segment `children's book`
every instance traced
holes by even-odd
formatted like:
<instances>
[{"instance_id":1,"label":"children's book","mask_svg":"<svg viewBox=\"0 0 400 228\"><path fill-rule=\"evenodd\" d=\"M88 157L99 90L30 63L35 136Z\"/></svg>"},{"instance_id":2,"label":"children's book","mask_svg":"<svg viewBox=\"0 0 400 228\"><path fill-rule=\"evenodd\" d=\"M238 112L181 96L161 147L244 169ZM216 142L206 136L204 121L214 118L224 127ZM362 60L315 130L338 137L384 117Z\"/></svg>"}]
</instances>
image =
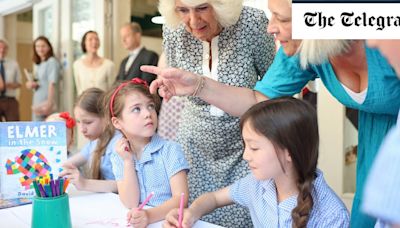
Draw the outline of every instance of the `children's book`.
<instances>
[{"instance_id":1,"label":"children's book","mask_svg":"<svg viewBox=\"0 0 400 228\"><path fill-rule=\"evenodd\" d=\"M34 188L32 182L36 179L51 173L55 179L61 171L61 164L66 161L67 157L66 138L66 127L64 122L0 122L0 208L10 207L10 205L19 205L29 203L31 198L35 195Z\"/></svg>"}]
</instances>

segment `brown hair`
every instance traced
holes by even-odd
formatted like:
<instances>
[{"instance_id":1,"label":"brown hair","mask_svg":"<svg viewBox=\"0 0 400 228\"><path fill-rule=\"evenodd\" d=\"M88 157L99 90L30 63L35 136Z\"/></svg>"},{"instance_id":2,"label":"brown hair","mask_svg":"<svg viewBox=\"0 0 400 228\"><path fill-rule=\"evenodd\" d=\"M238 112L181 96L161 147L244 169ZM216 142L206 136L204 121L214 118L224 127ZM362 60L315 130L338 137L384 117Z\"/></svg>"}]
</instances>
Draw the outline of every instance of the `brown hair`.
<instances>
[{"instance_id":1,"label":"brown hair","mask_svg":"<svg viewBox=\"0 0 400 228\"><path fill-rule=\"evenodd\" d=\"M102 103L105 94L103 90L96 88L89 88L82 93L77 99L75 106L80 108L105 120L104 117L104 111ZM104 154L107 146L110 141L115 134L114 128L108 128L106 127L103 132L98 139L96 147L92 154L90 170L90 175L92 179L103 179L100 168L101 158Z\"/></svg>"},{"instance_id":2,"label":"brown hair","mask_svg":"<svg viewBox=\"0 0 400 228\"><path fill-rule=\"evenodd\" d=\"M92 30L90 30L86 32L83 36L81 40L81 48L83 53L86 53L87 51L85 44L87 35L91 33L96 34L98 37L98 33Z\"/></svg>"},{"instance_id":3,"label":"brown hair","mask_svg":"<svg viewBox=\"0 0 400 228\"><path fill-rule=\"evenodd\" d=\"M45 57L45 60L46 62L49 58L54 56L53 48L49 40L44 36L40 36L36 38L33 43L33 54L32 61L36 64L40 64L42 61L38 54L37 54L35 46L37 41L42 40L40 41L44 41L49 47L49 50Z\"/></svg>"},{"instance_id":4,"label":"brown hair","mask_svg":"<svg viewBox=\"0 0 400 228\"><path fill-rule=\"evenodd\" d=\"M113 111L114 116L121 119L122 112L125 102L126 96L133 92L138 92L142 94L146 97L150 99L155 103L156 107L155 108L158 115L161 103L159 96L155 94L151 94L149 90L148 86L127 81L120 83L126 83L126 85L121 87L114 95L114 93L121 84L115 84L107 93L103 105L106 109L105 116L109 123L113 126L111 123L111 119L113 116L111 112L111 107ZM107 99L113 97L112 106L109 104L111 103L109 99Z\"/></svg>"},{"instance_id":5,"label":"brown hair","mask_svg":"<svg viewBox=\"0 0 400 228\"><path fill-rule=\"evenodd\" d=\"M240 125L242 130L244 123L249 123L253 130L269 139L275 147L277 152L287 149L291 157L297 176L297 185L299 192L297 200L297 206L292 210L293 228L306 227L314 202L311 194L313 190L313 184L316 174L318 155L319 140L317 118L315 109L311 105L306 102L291 97L285 98L274 99L258 103L252 107L242 116Z\"/></svg>"}]
</instances>

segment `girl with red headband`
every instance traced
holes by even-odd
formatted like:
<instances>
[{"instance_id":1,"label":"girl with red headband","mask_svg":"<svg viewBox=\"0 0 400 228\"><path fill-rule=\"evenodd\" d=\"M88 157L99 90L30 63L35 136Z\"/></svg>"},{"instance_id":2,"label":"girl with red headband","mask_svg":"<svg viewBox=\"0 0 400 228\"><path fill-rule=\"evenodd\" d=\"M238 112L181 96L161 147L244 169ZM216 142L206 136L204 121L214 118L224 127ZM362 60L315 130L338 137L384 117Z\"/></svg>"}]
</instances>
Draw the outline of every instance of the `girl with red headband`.
<instances>
[{"instance_id":1,"label":"girl with red headband","mask_svg":"<svg viewBox=\"0 0 400 228\"><path fill-rule=\"evenodd\" d=\"M61 175L67 177L74 185L79 190L91 191L98 192L117 192L117 188L110 158L115 149L115 143L122 137L121 133L117 132L112 128L107 127L107 120L104 116L103 101L104 93L101 89L95 88L91 88L86 90L78 97L75 105L74 112L78 125L80 131L89 141L80 151L69 159L63 166L64 169ZM88 163L88 170L87 175L82 175L79 169Z\"/></svg>"},{"instance_id":2,"label":"girl with red headband","mask_svg":"<svg viewBox=\"0 0 400 228\"><path fill-rule=\"evenodd\" d=\"M189 166L184 156L181 146L175 142L164 140L156 134L159 106L160 102L158 96L150 94L147 83L141 79L135 78L130 81L124 82L109 92L106 96L111 98L106 107L112 124L116 129L121 131L124 137L117 142L116 149L117 153L111 155L112 166L117 183L119 195L122 202L125 206L132 209L128 214L128 222L134 225L135 228L140 227L145 227L149 224L163 219L168 211L179 206L181 194L184 193L186 205L188 193L187 174ZM138 209L138 205L144 201L148 195L153 192L154 196L146 204L153 208L142 210Z\"/></svg>"}]
</instances>

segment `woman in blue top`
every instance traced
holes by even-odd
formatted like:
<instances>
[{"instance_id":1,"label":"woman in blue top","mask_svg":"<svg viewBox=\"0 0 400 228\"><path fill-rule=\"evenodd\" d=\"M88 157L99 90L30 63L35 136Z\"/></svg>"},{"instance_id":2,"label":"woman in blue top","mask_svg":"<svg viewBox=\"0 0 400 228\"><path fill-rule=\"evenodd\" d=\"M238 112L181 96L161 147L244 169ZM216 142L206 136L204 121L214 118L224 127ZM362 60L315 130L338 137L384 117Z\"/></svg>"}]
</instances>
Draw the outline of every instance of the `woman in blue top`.
<instances>
[{"instance_id":1,"label":"woman in blue top","mask_svg":"<svg viewBox=\"0 0 400 228\"><path fill-rule=\"evenodd\" d=\"M174 142L164 140L155 133L158 125L159 96L150 94L148 89L147 82L139 78L135 78L112 88L107 95L110 99L105 106L107 111L107 118L113 123L109 128L114 127L122 132L124 137L117 142L116 148L117 154L112 154L112 161L114 173L116 177L118 190L121 201L127 207L131 209L128 215L128 221L136 228L148 227L147 225L163 219L168 211L179 206L181 194L185 193L185 205L187 204L188 196L188 192L187 173L189 169L189 165L184 156L181 146ZM138 209L138 204L143 202L152 191L154 195L147 204L154 207L144 210Z\"/></svg>"},{"instance_id":2,"label":"woman in blue top","mask_svg":"<svg viewBox=\"0 0 400 228\"><path fill-rule=\"evenodd\" d=\"M254 227L272 227L276 228L297 227L339 227L344 228L349 227L349 213L341 200L326 183L321 172L317 168L319 140L316 110L307 102L291 98L279 98L259 103L250 108L241 118L240 126L245 147L243 158L247 161L252 173L236 182L230 186L215 192L207 193L201 196L193 202L189 209L185 210L182 227L190 227L202 216L219 207L237 203L249 209ZM166 218L167 222L166 227L172 226L179 227L177 219L179 210L173 209Z\"/></svg>"},{"instance_id":3,"label":"woman in blue top","mask_svg":"<svg viewBox=\"0 0 400 228\"><path fill-rule=\"evenodd\" d=\"M308 81L320 77L332 95L345 106L359 110L359 136L356 193L354 199L352 213L352 227L374 227L374 219L359 211L365 179L379 146L387 132L396 121L396 116L400 106L400 82L396 78L395 72L379 51L366 47L364 41L323 41L320 49L324 52L319 54L318 49L310 48L309 41L305 41L300 49L300 58L302 58L302 65L308 67L304 70L300 65L299 55L296 55L301 41L291 39L291 1L269 0L268 4L272 15L268 28L268 33L273 33L282 46L276 56L273 63L262 80L257 83L254 90L225 85L206 77L201 77L195 74L174 68L164 69L148 66L141 67L143 71L153 73L159 76L150 86L153 93L158 87L160 95L167 99L175 95L190 95L194 94L203 100L222 109L230 114L240 116L252 105L263 100L283 96L289 96L299 92ZM354 94L364 96L358 103L352 96ZM317 64L311 64L319 57L325 57ZM315 55L310 58L309 53ZM339 51L335 47L340 47Z\"/></svg>"},{"instance_id":4,"label":"woman in blue top","mask_svg":"<svg viewBox=\"0 0 400 228\"><path fill-rule=\"evenodd\" d=\"M74 113L80 130L83 135L91 141L82 148L81 152L68 159L66 163L63 166L64 169L60 175L67 177L75 185L77 189L82 190L100 192L117 192L117 187L112 169L112 164L110 158L111 155L115 149L116 141L122 137L121 133L117 132L112 128L107 128L106 125L107 122L105 118L101 103L103 102L104 92L97 88L92 88L84 91L77 99L74 110ZM88 178L83 177L78 169L80 167L88 163L89 165L89 169Z\"/></svg>"},{"instance_id":5,"label":"woman in blue top","mask_svg":"<svg viewBox=\"0 0 400 228\"><path fill-rule=\"evenodd\" d=\"M54 55L53 49L51 44L47 38L43 36L39 36L33 43L33 49L34 53L33 58L33 62L37 65L36 72L36 77L37 81L27 81L26 86L29 89L34 89L33 99L32 104L32 121L42 121L49 115L55 111L57 106L57 95L58 83L60 75L60 66Z\"/></svg>"},{"instance_id":6,"label":"woman in blue top","mask_svg":"<svg viewBox=\"0 0 400 228\"><path fill-rule=\"evenodd\" d=\"M382 228L391 226L396 228L400 228L400 180L399 176L400 170L400 110L396 126L391 129L383 142L369 174L365 188L363 208L365 212L379 219L376 227ZM400 78L400 40L368 40L368 46L377 47L392 65L395 69L398 77Z\"/></svg>"}]
</instances>

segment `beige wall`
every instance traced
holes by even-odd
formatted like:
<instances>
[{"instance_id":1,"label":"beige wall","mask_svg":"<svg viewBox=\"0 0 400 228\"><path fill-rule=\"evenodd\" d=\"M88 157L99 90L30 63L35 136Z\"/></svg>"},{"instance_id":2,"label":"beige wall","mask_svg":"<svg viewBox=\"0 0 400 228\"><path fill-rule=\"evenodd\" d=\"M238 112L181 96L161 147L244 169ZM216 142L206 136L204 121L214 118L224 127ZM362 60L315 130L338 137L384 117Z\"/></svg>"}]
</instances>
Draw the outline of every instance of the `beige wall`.
<instances>
[{"instance_id":1,"label":"beige wall","mask_svg":"<svg viewBox=\"0 0 400 228\"><path fill-rule=\"evenodd\" d=\"M17 54L17 43L15 42L17 39L17 18L15 14L11 15L9 15L4 17L4 29L5 37L9 42L9 44L8 57L11 58L15 59Z\"/></svg>"},{"instance_id":2,"label":"beige wall","mask_svg":"<svg viewBox=\"0 0 400 228\"><path fill-rule=\"evenodd\" d=\"M113 35L112 33L113 39L113 55L112 59L116 65L117 69L119 69L120 61L128 55L127 51L123 48L119 33L121 27L126 23L130 21L130 17L131 1L129 0L124 0L120 1L114 1L113 10Z\"/></svg>"},{"instance_id":3,"label":"beige wall","mask_svg":"<svg viewBox=\"0 0 400 228\"><path fill-rule=\"evenodd\" d=\"M146 48L154 51L158 54L160 55L162 52L162 38L143 36L142 39L142 43Z\"/></svg>"},{"instance_id":4,"label":"beige wall","mask_svg":"<svg viewBox=\"0 0 400 228\"><path fill-rule=\"evenodd\" d=\"M321 83L320 89L318 93L318 106L317 110L318 114L318 120L320 139L320 149L318 166L324 173L325 178L330 187L339 195L346 205L348 209L351 209L353 197L353 194L344 193L344 174L345 166L344 159L345 140L346 134L351 134L355 131L347 131L345 125L345 107L336 100L327 90L325 86Z\"/></svg>"},{"instance_id":5,"label":"beige wall","mask_svg":"<svg viewBox=\"0 0 400 228\"><path fill-rule=\"evenodd\" d=\"M22 22L17 21L17 17L15 13L4 17L4 31L5 37L9 42L9 47L10 45L8 56L9 58L16 59L19 64L22 75L21 74L22 85L18 92L17 99L19 100L20 112L20 116L21 120L27 121L31 120L31 114L32 92L25 88L25 82L26 80L23 73L23 69L25 68L31 71L33 67L32 58L32 23Z\"/></svg>"}]
</instances>

